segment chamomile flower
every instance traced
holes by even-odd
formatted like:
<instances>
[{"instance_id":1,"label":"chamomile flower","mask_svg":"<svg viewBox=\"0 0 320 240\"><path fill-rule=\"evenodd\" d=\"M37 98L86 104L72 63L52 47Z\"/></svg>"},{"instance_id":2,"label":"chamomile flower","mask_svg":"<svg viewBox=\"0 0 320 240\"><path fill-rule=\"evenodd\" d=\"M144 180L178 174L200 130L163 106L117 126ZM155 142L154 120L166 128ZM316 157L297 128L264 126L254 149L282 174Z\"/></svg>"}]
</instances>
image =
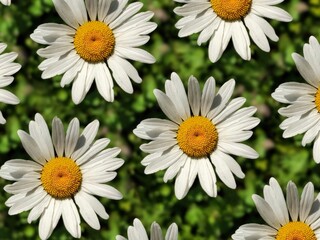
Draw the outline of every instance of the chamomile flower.
<instances>
[{"instance_id":1,"label":"chamomile flower","mask_svg":"<svg viewBox=\"0 0 320 240\"><path fill-rule=\"evenodd\" d=\"M18 54L14 52L6 53L2 52L6 49L7 45L3 43L0 43L0 88L1 88L5 87L9 85L13 82L14 78L12 75L13 74L20 70L21 66L20 64L12 62L17 58ZM19 103L20 102L17 96L6 90L2 89L0 89L0 101L7 104L11 104L15 105ZM2 124L7 123L0 110L0 124Z\"/></svg>"},{"instance_id":2,"label":"chamomile flower","mask_svg":"<svg viewBox=\"0 0 320 240\"><path fill-rule=\"evenodd\" d=\"M232 235L232 239L237 240L245 240L249 239L254 240L262 239L275 240L315 240L319 239L320 233L320 219L319 196L314 200L314 186L310 181L304 188L300 200L299 199L298 191L296 185L290 181L287 186L286 195L286 200L277 181L273 178L271 178L269 184L264 187L264 198L254 194L252 197L258 211L262 218L267 224L260 224L252 223L243 225Z\"/></svg>"},{"instance_id":3,"label":"chamomile flower","mask_svg":"<svg viewBox=\"0 0 320 240\"><path fill-rule=\"evenodd\" d=\"M11 0L0 0L0 2L4 5L10 6L9 5L11 4Z\"/></svg>"},{"instance_id":4,"label":"chamomile flower","mask_svg":"<svg viewBox=\"0 0 320 240\"><path fill-rule=\"evenodd\" d=\"M41 239L48 239L61 217L66 228L73 237L80 238L81 233L79 212L88 225L95 229L100 229L100 224L97 215L104 219L109 217L104 207L94 195L111 199L121 199L122 195L119 191L105 183L114 179L118 175L115 171L125 162L121 159L115 157L121 152L119 148L105 149L111 140L103 138L93 142L98 130L99 124L97 120L91 122L80 134L78 118L74 118L70 123L65 135L62 122L58 117L54 118L52 124L52 137L45 121L40 114L36 114L35 120L29 123L29 134L19 129L18 134L24 148L33 160L14 159L8 161L0 168L0 176L5 179L15 181L15 183L5 186L4 190L13 195L5 203L9 208L9 215L14 215L26 211L31 210L28 216L29 223L40 218L39 225L39 234Z\"/></svg>"},{"instance_id":5,"label":"chamomile flower","mask_svg":"<svg viewBox=\"0 0 320 240\"><path fill-rule=\"evenodd\" d=\"M134 92L131 80L140 84L142 80L137 71L128 60L132 60L150 64L155 62L154 57L146 51L138 48L148 42L150 38L148 34L156 28L156 24L149 21L153 15L152 11L138 13L144 4L137 2L127 5L128 0L53 0L54 5L57 12L66 24L48 23L40 25L31 36L34 41L49 46L38 51L39 56L48 58L39 65L39 69L43 71L42 78L46 79L54 76L63 74L61 81L61 88L73 81L72 90L72 99L75 104L79 104L84 98L88 92L94 80L100 94L106 101L111 102L114 100L114 92L113 92L114 80L125 92L130 93Z\"/></svg>"},{"instance_id":6,"label":"chamomile flower","mask_svg":"<svg viewBox=\"0 0 320 240\"><path fill-rule=\"evenodd\" d=\"M230 101L236 82L232 79L228 81L215 93L215 80L211 77L207 80L201 93L197 79L192 76L189 79L187 95L181 80L177 74L173 73L170 80L165 82L165 93L156 89L154 93L160 107L170 120L154 118L143 120L134 131L135 135L143 139L151 140L150 143L141 145L141 150L150 154L142 160L142 165L147 166L144 173L149 174L162 170L167 169L164 178L165 182L176 177L175 186L175 194L179 200L185 197L197 176L203 189L209 196L213 197L217 196L216 175L230 188L236 188L236 183L233 174L240 178L245 176L240 166L230 154L254 159L258 157L257 152L250 147L241 143L252 136L252 130L261 120L251 116L256 112L256 107L249 107L241 108L246 100L241 96Z\"/></svg>"},{"instance_id":7,"label":"chamomile flower","mask_svg":"<svg viewBox=\"0 0 320 240\"><path fill-rule=\"evenodd\" d=\"M264 51L269 52L270 48L268 38L273 41L278 41L278 37L273 28L264 18L268 18L286 22L292 21L292 17L285 11L275 5L284 1L282 0L175 0L176 2L185 3L182 7L178 7L174 9L175 14L184 17L177 22L176 26L179 30L179 37L183 37L188 36L194 33L200 33L197 42L199 46L203 43L209 41L209 47L208 51L210 60L214 62L218 61L222 55L231 39L237 53L245 60L251 60L250 42L249 35L257 46Z\"/></svg>"},{"instance_id":8,"label":"chamomile flower","mask_svg":"<svg viewBox=\"0 0 320 240\"><path fill-rule=\"evenodd\" d=\"M145 229L140 220L136 218L135 220L134 218L133 226L128 227L128 240L145 240L149 240L149 238ZM153 240L163 239L161 228L156 222L153 222L151 226L150 236L150 240ZM165 239L166 240L178 240L178 228L176 224L172 223L169 227L166 234ZM116 235L116 240L127 240L125 237L118 235L117 237Z\"/></svg>"},{"instance_id":9,"label":"chamomile flower","mask_svg":"<svg viewBox=\"0 0 320 240\"><path fill-rule=\"evenodd\" d=\"M316 163L320 163L320 89L320 46L315 37L311 36L309 40L309 44L305 44L303 49L304 55L303 57L296 53L291 54L298 70L307 83L291 82L283 83L272 93L272 97L279 102L290 105L279 109L279 113L283 116L287 117L280 125L280 129L284 130L283 135L284 138L292 137L298 134L304 134L302 141L303 146L315 140L313 147L313 157Z\"/></svg>"}]
</instances>

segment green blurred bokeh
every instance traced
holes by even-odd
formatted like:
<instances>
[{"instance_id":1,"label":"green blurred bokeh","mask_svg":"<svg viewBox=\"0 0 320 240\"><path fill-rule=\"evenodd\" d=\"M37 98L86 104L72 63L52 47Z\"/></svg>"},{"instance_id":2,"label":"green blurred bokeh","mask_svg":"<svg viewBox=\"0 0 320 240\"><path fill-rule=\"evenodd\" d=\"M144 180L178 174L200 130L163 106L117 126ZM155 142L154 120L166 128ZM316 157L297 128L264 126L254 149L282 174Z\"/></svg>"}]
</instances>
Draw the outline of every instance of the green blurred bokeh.
<instances>
[{"instance_id":1,"label":"green blurred bokeh","mask_svg":"<svg viewBox=\"0 0 320 240\"><path fill-rule=\"evenodd\" d=\"M60 88L61 76L45 80L41 79L41 72L37 67L42 60L36 53L41 46L33 42L29 36L38 25L49 22L62 22L55 11L51 0L41 0L23 1L14 0L10 7L0 6L0 41L8 44L7 51L15 51L19 53L18 62L22 64L22 68L15 76L15 81L8 89L17 95L22 102L16 106L0 104L8 123L0 127L0 166L7 160L15 158L29 159L21 144L17 134L18 129L28 130L28 124L37 112L41 113L50 125L54 116L58 116L66 125L74 117L79 118L82 128L96 118L101 122L98 137L107 137L111 139L111 146L117 146L122 149L121 156L126 162L118 172L118 177L109 184L120 190L125 197L119 201L101 200L110 216L109 220L100 220L102 227L100 231L93 230L82 221L82 239L114 239L117 234L126 235L127 229L135 217L139 218L148 230L153 221L157 221L165 231L172 221L179 225L179 239L188 240L203 240L228 239L241 224L252 222L263 223L254 206L251 196L254 192L262 196L262 189L271 176L275 177L285 189L287 182L292 179L301 189L309 180L313 182L318 193L320 188L319 166L314 163L312 156L312 145L302 148L301 143L302 135L283 140L279 125L283 119L276 111L282 106L273 100L270 95L280 83L291 81L304 82L296 68L290 55L294 52L302 53L303 44L313 35L320 40L320 0L287 0L279 6L290 12L293 17L292 23L271 22L280 39L277 43L271 42L271 53L264 53L252 43L252 60L248 62L241 59L230 44L220 60L214 64L209 61L206 44L199 47L196 43L197 35L180 39L174 25L179 18L173 13L173 8L179 5L171 0L163 0L159 1L143 0L145 10L152 10L155 14L153 19L159 26L152 34L150 42L144 47L156 57L157 62L152 65L134 63L144 81L140 85L134 84L135 93L131 95L125 93L116 85L115 90L115 101L111 103L106 102L100 97L94 85L81 105L74 105L71 99L71 87ZM237 83L233 97L242 96L247 99L246 106L255 105L258 109L256 116L262 120L248 144L257 150L261 156L256 160L237 158L246 175L245 179L237 179L237 190L231 190L218 180L218 197L210 198L202 190L197 179L186 198L178 201L174 194L174 180L164 184L162 179L165 172L149 175L144 175L144 167L139 163L145 155L139 148L143 141L134 136L132 131L142 119L153 117L164 117L153 96L153 88L164 89L164 82L173 71L178 73L186 84L189 76L194 75L203 84L208 77L213 76L220 87L227 79L234 78ZM38 221L28 225L27 218L28 212L13 216L8 215L8 208L3 204L10 195L1 189L0 200L0 240L21 239L38 239ZM71 239L61 220L50 238L57 240ZM10 183L1 179L0 188Z\"/></svg>"}]
</instances>

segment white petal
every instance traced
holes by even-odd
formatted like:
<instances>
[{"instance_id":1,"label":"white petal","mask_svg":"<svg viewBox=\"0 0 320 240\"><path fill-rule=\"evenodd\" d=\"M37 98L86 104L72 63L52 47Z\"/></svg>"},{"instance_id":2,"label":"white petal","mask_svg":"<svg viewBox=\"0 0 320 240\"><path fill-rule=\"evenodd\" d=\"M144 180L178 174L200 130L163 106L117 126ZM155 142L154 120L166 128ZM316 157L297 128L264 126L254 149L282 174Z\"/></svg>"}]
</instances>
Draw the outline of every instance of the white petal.
<instances>
[{"instance_id":1,"label":"white petal","mask_svg":"<svg viewBox=\"0 0 320 240\"><path fill-rule=\"evenodd\" d=\"M80 25L84 24L84 23L88 22L87 13L86 7L84 1L72 0L67 0L66 2L70 7L70 8L73 13L75 18L79 24Z\"/></svg>"},{"instance_id":2,"label":"white petal","mask_svg":"<svg viewBox=\"0 0 320 240\"><path fill-rule=\"evenodd\" d=\"M113 77L119 86L126 92L130 94L134 93L133 92L133 87L131 82L126 72L118 62L118 60L121 58L113 54L108 60L108 65L112 71L112 73Z\"/></svg>"},{"instance_id":3,"label":"white petal","mask_svg":"<svg viewBox=\"0 0 320 240\"><path fill-rule=\"evenodd\" d=\"M10 92L6 90L2 89L0 89L0 102L4 102L3 103L15 105L19 103L20 101L18 97Z\"/></svg>"},{"instance_id":4,"label":"white petal","mask_svg":"<svg viewBox=\"0 0 320 240\"><path fill-rule=\"evenodd\" d=\"M259 24L252 18L253 14L248 14L244 19L245 24L248 28L249 29L249 33L254 42L256 43L259 48L266 52L270 52L270 48L268 40L264 32L261 28Z\"/></svg>"},{"instance_id":5,"label":"white petal","mask_svg":"<svg viewBox=\"0 0 320 240\"><path fill-rule=\"evenodd\" d=\"M52 122L52 139L54 147L58 157L62 157L64 152L65 144L65 136L63 124L61 120L59 118L55 117Z\"/></svg>"},{"instance_id":6,"label":"white petal","mask_svg":"<svg viewBox=\"0 0 320 240\"><path fill-rule=\"evenodd\" d=\"M246 29L242 21L237 21L233 22L234 26L232 28L232 39L235 49L240 56L245 60L250 60L251 56L250 43L249 37Z\"/></svg>"},{"instance_id":7,"label":"white petal","mask_svg":"<svg viewBox=\"0 0 320 240\"><path fill-rule=\"evenodd\" d=\"M223 158L218 158L218 156L214 157L214 152L211 156L212 164L214 164L216 172L219 177L223 183L227 185L229 188L234 189L236 188L236 183L233 175L230 169ZM220 157L224 156L220 154Z\"/></svg>"},{"instance_id":8,"label":"white petal","mask_svg":"<svg viewBox=\"0 0 320 240\"><path fill-rule=\"evenodd\" d=\"M48 239L52 231L52 219L54 211L54 203L56 200L52 198L51 198L50 202L47 207L44 211L40 219L39 224L39 235L41 239Z\"/></svg>"},{"instance_id":9,"label":"white petal","mask_svg":"<svg viewBox=\"0 0 320 240\"><path fill-rule=\"evenodd\" d=\"M172 223L169 227L166 234L165 239L166 240L178 240L178 226L174 223Z\"/></svg>"},{"instance_id":10,"label":"white petal","mask_svg":"<svg viewBox=\"0 0 320 240\"><path fill-rule=\"evenodd\" d=\"M113 80L109 70L106 64L104 63L99 63L97 64L96 65L96 71L95 69L96 75L96 82L97 88L100 94L105 100L109 102L113 102L114 98L113 85Z\"/></svg>"},{"instance_id":11,"label":"white petal","mask_svg":"<svg viewBox=\"0 0 320 240\"><path fill-rule=\"evenodd\" d=\"M299 213L299 208L300 208L299 204L299 200L298 191L296 185L291 181L290 181L287 186L287 193L286 197L288 210L290 214L292 221L297 221Z\"/></svg>"},{"instance_id":12,"label":"white petal","mask_svg":"<svg viewBox=\"0 0 320 240\"><path fill-rule=\"evenodd\" d=\"M100 229L100 225L99 220L95 212L91 206L82 195L80 191L79 193L76 194L74 198L77 205L79 206L80 212L81 215L88 224L88 225L94 229L98 230Z\"/></svg>"},{"instance_id":13,"label":"white petal","mask_svg":"<svg viewBox=\"0 0 320 240\"><path fill-rule=\"evenodd\" d=\"M176 178L175 185L175 194L176 196L179 200L185 197L189 190L188 177L190 170L190 164L191 160L189 158L181 169L178 174Z\"/></svg>"},{"instance_id":14,"label":"white petal","mask_svg":"<svg viewBox=\"0 0 320 240\"><path fill-rule=\"evenodd\" d=\"M119 191L112 187L108 185L102 184L97 184L85 183L84 181L83 186L84 190L88 193L103 197L116 200L122 199L123 196L122 195Z\"/></svg>"},{"instance_id":15,"label":"white petal","mask_svg":"<svg viewBox=\"0 0 320 240\"><path fill-rule=\"evenodd\" d=\"M93 157L100 152L105 148L106 148L110 141L108 138L102 138L98 140L92 145L91 146L88 151L79 158L76 161L76 162L78 165L82 165L84 163L88 161Z\"/></svg>"},{"instance_id":16,"label":"white petal","mask_svg":"<svg viewBox=\"0 0 320 240\"><path fill-rule=\"evenodd\" d=\"M275 214L270 206L264 199L259 196L255 194L252 197L253 200L259 213L266 223L267 223L271 226L276 229L278 229L280 228L280 224Z\"/></svg>"},{"instance_id":17,"label":"white petal","mask_svg":"<svg viewBox=\"0 0 320 240\"><path fill-rule=\"evenodd\" d=\"M98 2L100 1L96 0L87 0L85 1L87 12L88 10L88 14L91 21L95 21L97 17L98 9ZM105 2L107 1L102 1Z\"/></svg>"},{"instance_id":18,"label":"white petal","mask_svg":"<svg viewBox=\"0 0 320 240\"><path fill-rule=\"evenodd\" d=\"M240 143L232 143L222 142L224 143L218 142L218 146L221 147L221 150L226 153L232 154L238 156L254 159L258 158L259 155L258 154L255 150L248 146L244 144Z\"/></svg>"},{"instance_id":19,"label":"white petal","mask_svg":"<svg viewBox=\"0 0 320 240\"><path fill-rule=\"evenodd\" d=\"M215 96L215 79L212 77L210 77L205 83L201 99L201 115L203 116L207 116L208 112L209 112L214 100Z\"/></svg>"},{"instance_id":20,"label":"white petal","mask_svg":"<svg viewBox=\"0 0 320 240\"><path fill-rule=\"evenodd\" d=\"M76 20L75 16L72 13L72 11L68 5L64 0L53 0L54 5L56 10L61 18L69 25L76 29L79 25Z\"/></svg>"},{"instance_id":21,"label":"white petal","mask_svg":"<svg viewBox=\"0 0 320 240\"><path fill-rule=\"evenodd\" d=\"M300 221L304 222L306 218L307 218L309 214L313 203L314 197L314 187L312 183L310 181L304 188L301 196L300 207L299 217Z\"/></svg>"},{"instance_id":22,"label":"white petal","mask_svg":"<svg viewBox=\"0 0 320 240\"><path fill-rule=\"evenodd\" d=\"M80 238L81 234L80 221L80 217L77 209L72 199L66 199L62 200L62 218L65 226L68 232L75 238Z\"/></svg>"},{"instance_id":23,"label":"white petal","mask_svg":"<svg viewBox=\"0 0 320 240\"><path fill-rule=\"evenodd\" d=\"M89 123L83 131L79 138L74 151L71 156L72 159L77 160L83 153L87 151L94 139L98 131L99 126L99 122L98 120L94 120L90 124Z\"/></svg>"},{"instance_id":24,"label":"white petal","mask_svg":"<svg viewBox=\"0 0 320 240\"><path fill-rule=\"evenodd\" d=\"M301 56L299 54L293 53L292 56L297 68L301 75L308 83L316 88L317 88L319 84L319 80L309 63Z\"/></svg>"},{"instance_id":25,"label":"white petal","mask_svg":"<svg viewBox=\"0 0 320 240\"><path fill-rule=\"evenodd\" d=\"M194 116L198 116L200 111L201 101L201 94L200 87L199 83L195 77L191 76L189 79L188 84L188 98L191 109Z\"/></svg>"},{"instance_id":26,"label":"white petal","mask_svg":"<svg viewBox=\"0 0 320 240\"><path fill-rule=\"evenodd\" d=\"M72 87L72 99L75 104L78 104L82 102L87 92L86 91L86 82L88 71L88 65L89 65L86 61L78 74L75 77Z\"/></svg>"},{"instance_id":27,"label":"white petal","mask_svg":"<svg viewBox=\"0 0 320 240\"><path fill-rule=\"evenodd\" d=\"M260 15L264 17L274 19L280 21L288 22L292 21L292 18L290 14L284 10L278 7L265 5L262 6L257 4L253 4L252 7L252 11L258 15Z\"/></svg>"},{"instance_id":28,"label":"white petal","mask_svg":"<svg viewBox=\"0 0 320 240\"><path fill-rule=\"evenodd\" d=\"M315 140L313 147L313 157L316 163L320 163L320 135L318 134Z\"/></svg>"},{"instance_id":29,"label":"white petal","mask_svg":"<svg viewBox=\"0 0 320 240\"><path fill-rule=\"evenodd\" d=\"M173 121L179 124L180 122L181 124L181 119L176 110L173 103L172 102L169 97L159 90L155 88L154 93L154 94L156 98L161 109L168 118Z\"/></svg>"},{"instance_id":30,"label":"white petal","mask_svg":"<svg viewBox=\"0 0 320 240\"><path fill-rule=\"evenodd\" d=\"M79 137L79 120L76 118L74 118L70 123L67 130L65 144L65 155L66 157L70 157L72 153L73 153Z\"/></svg>"},{"instance_id":31,"label":"white petal","mask_svg":"<svg viewBox=\"0 0 320 240\"><path fill-rule=\"evenodd\" d=\"M146 167L145 172L147 174L155 173L155 172L166 169L167 168L173 164L181 157L183 153L179 148L180 147L174 146L170 152L158 158L160 159L157 160L152 162Z\"/></svg>"},{"instance_id":32,"label":"white petal","mask_svg":"<svg viewBox=\"0 0 320 240\"><path fill-rule=\"evenodd\" d=\"M201 186L206 193L211 197L216 197L216 179L215 174L213 168L208 159L200 159L202 160L197 160L199 161L198 166L198 175Z\"/></svg>"},{"instance_id":33,"label":"white petal","mask_svg":"<svg viewBox=\"0 0 320 240\"><path fill-rule=\"evenodd\" d=\"M37 162L42 165L44 165L46 161L39 148L39 147L34 139L25 132L20 130L18 130L18 134L21 140L22 144L24 148L31 158Z\"/></svg>"}]
</instances>

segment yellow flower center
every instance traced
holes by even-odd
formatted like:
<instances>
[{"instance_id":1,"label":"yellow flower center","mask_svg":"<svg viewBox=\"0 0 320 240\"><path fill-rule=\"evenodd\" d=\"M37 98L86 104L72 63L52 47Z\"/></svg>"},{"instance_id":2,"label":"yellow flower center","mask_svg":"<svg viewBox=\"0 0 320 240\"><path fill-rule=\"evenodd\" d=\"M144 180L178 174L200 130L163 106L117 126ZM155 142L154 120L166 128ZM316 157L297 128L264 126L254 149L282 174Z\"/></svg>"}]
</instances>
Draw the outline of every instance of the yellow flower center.
<instances>
[{"instance_id":1,"label":"yellow flower center","mask_svg":"<svg viewBox=\"0 0 320 240\"><path fill-rule=\"evenodd\" d=\"M290 222L280 228L276 237L276 240L317 240L317 239L314 232L306 223L300 222Z\"/></svg>"},{"instance_id":2,"label":"yellow flower center","mask_svg":"<svg viewBox=\"0 0 320 240\"><path fill-rule=\"evenodd\" d=\"M252 0L210 0L211 4L212 7L215 13L222 19L226 21L233 21L240 20L248 14L251 8Z\"/></svg>"},{"instance_id":3,"label":"yellow flower center","mask_svg":"<svg viewBox=\"0 0 320 240\"><path fill-rule=\"evenodd\" d=\"M205 117L199 116L195 116L187 119L180 124L177 134L177 138L178 144L181 150L190 157L194 158L198 158L205 157L212 153L216 147L218 140L218 133L214 124L210 120Z\"/></svg>"},{"instance_id":4,"label":"yellow flower center","mask_svg":"<svg viewBox=\"0 0 320 240\"><path fill-rule=\"evenodd\" d=\"M42 185L45 191L54 198L61 199L69 198L73 196L77 193L80 188L82 180L82 174L80 169L78 165L71 159L64 157L58 157L52 159L46 163L42 170L41 175L41 179Z\"/></svg>"},{"instance_id":5,"label":"yellow flower center","mask_svg":"<svg viewBox=\"0 0 320 240\"><path fill-rule=\"evenodd\" d=\"M94 63L103 61L113 54L115 43L115 38L112 31L109 26L102 22L98 21L91 21L84 24L77 29L74 39L74 44L76 51L85 61Z\"/></svg>"},{"instance_id":6,"label":"yellow flower center","mask_svg":"<svg viewBox=\"0 0 320 240\"><path fill-rule=\"evenodd\" d=\"M320 88L318 88L318 89L315 96L315 104L318 111L319 113L320 111Z\"/></svg>"}]
</instances>

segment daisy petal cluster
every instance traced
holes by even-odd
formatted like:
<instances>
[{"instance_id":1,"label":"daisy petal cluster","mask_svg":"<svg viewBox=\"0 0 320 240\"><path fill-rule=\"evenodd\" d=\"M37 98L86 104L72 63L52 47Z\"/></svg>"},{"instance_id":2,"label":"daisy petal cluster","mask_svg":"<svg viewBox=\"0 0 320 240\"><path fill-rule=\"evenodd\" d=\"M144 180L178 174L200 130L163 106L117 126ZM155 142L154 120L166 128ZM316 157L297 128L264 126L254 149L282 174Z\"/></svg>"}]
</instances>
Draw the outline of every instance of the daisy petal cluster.
<instances>
[{"instance_id":1,"label":"daisy petal cluster","mask_svg":"<svg viewBox=\"0 0 320 240\"><path fill-rule=\"evenodd\" d=\"M175 0L176 2L185 3L183 6L175 8L174 12L178 15L183 17L176 23L176 27L181 30L179 32L179 37L185 37L195 33L200 33L197 41L198 45L209 41L209 47L208 51L210 60L214 62L218 61L222 55L231 39L237 53L245 60L251 60L250 40L249 35L258 48L269 53L270 49L268 38L273 41L278 41L278 37L273 28L264 18L268 18L286 22L292 21L292 17L285 11L275 5L284 1L282 0L193 0Z\"/></svg>"},{"instance_id":2,"label":"daisy petal cluster","mask_svg":"<svg viewBox=\"0 0 320 240\"><path fill-rule=\"evenodd\" d=\"M59 15L66 24L48 23L40 25L34 32L31 37L35 42L49 46L37 51L41 57L48 58L39 65L39 69L43 71L42 78L46 79L54 76L63 74L61 81L61 88L73 81L72 90L72 99L75 104L79 104L85 97L94 81L100 94L106 101L111 102L114 100L114 80L126 93L133 93L133 88L131 80L140 84L142 80L134 66L127 60L132 60L147 63L154 63L155 59L151 54L139 47L148 42L150 37L148 35L158 26L154 23L149 21L153 15L152 11L138 13L144 4L136 2L127 5L128 0L53 0L54 5Z\"/></svg>"},{"instance_id":3,"label":"daisy petal cluster","mask_svg":"<svg viewBox=\"0 0 320 240\"><path fill-rule=\"evenodd\" d=\"M304 134L302 141L303 146L314 141L315 141L313 148L313 157L316 163L320 162L320 95L320 45L315 37L311 36L309 40L309 44L305 44L303 49L304 57L294 52L292 56L299 72L306 82L307 83L291 82L283 83L272 93L272 97L279 102L290 105L279 109L279 113L287 118L281 123L280 128L284 130L283 135L284 138L288 138L300 134Z\"/></svg>"},{"instance_id":4,"label":"daisy petal cluster","mask_svg":"<svg viewBox=\"0 0 320 240\"><path fill-rule=\"evenodd\" d=\"M230 100L235 86L235 81L232 79L228 81L215 93L216 86L213 76L206 81L202 93L197 78L192 76L189 78L187 94L180 78L176 73L172 73L171 80L165 81L165 93L156 89L154 93L160 107L169 120L154 118L143 120L134 131L135 135L143 139L152 141L140 146L141 150L149 154L142 160L142 164L146 166L145 173L148 174L167 169L164 178L165 182L176 177L175 186L175 194L179 200L185 197L197 176L203 189L209 196L213 197L217 196L216 175L230 188L236 188L236 183L233 174L240 178L245 176L240 166L230 154L247 158L255 159L259 156L255 150L241 142L249 139L252 135L252 130L261 120L251 116L256 112L256 107L249 107L241 108L245 102L245 98L241 97Z\"/></svg>"},{"instance_id":5,"label":"daisy petal cluster","mask_svg":"<svg viewBox=\"0 0 320 240\"><path fill-rule=\"evenodd\" d=\"M11 0L0 0L0 2L4 5L8 6L11 5Z\"/></svg>"},{"instance_id":6,"label":"daisy petal cluster","mask_svg":"<svg viewBox=\"0 0 320 240\"><path fill-rule=\"evenodd\" d=\"M110 139L104 138L94 141L100 123L96 120L85 127L80 135L79 119L75 118L71 121L65 134L63 125L60 119L56 117L52 122L52 136L47 125L41 114L36 114L35 120L29 123L29 134L21 130L17 131L24 148L33 160L13 159L8 161L0 168L0 176L15 183L5 186L4 190L13 195L5 203L9 208L9 215L13 215L30 210L28 217L29 223L40 218L39 225L39 234L41 239L48 239L61 217L68 232L75 238L81 238L80 214L88 225L95 229L100 229L100 224L97 215L104 219L109 217L104 207L94 195L111 199L121 199L122 195L119 191L105 183L114 179L117 174L115 170L122 166L125 161L115 157L120 153L120 148L113 148L105 149L109 143Z\"/></svg>"},{"instance_id":7,"label":"daisy petal cluster","mask_svg":"<svg viewBox=\"0 0 320 240\"><path fill-rule=\"evenodd\" d=\"M13 74L20 70L21 66L20 64L12 62L17 58L18 54L14 52L8 53L3 53L7 46L6 44L2 43L0 43L0 88L1 88L5 87L9 85L13 82L14 78L12 75ZM11 104L15 105L19 103L20 102L17 96L6 90L2 89L0 89L0 101L7 104ZM2 124L7 123L0 110L0 124Z\"/></svg>"},{"instance_id":8,"label":"daisy petal cluster","mask_svg":"<svg viewBox=\"0 0 320 240\"><path fill-rule=\"evenodd\" d=\"M140 220L136 218L135 220L134 218L133 226L128 227L128 240L145 240L149 240L149 238L145 229ZM153 222L151 226L150 236L150 240L152 240L163 239L161 228L156 222ZM165 236L165 240L178 240L178 228L176 224L172 223L169 227ZM127 240L125 237L118 235L117 237L116 235L116 240Z\"/></svg>"},{"instance_id":9,"label":"daisy petal cluster","mask_svg":"<svg viewBox=\"0 0 320 240\"><path fill-rule=\"evenodd\" d=\"M254 194L252 198L260 215L267 224L260 224L252 223L243 225L232 235L232 239L237 240L244 240L249 239L256 240L260 239L277 240L317 240L320 236L320 223L319 194L315 200L314 195L314 185L310 182L304 187L300 199L296 185L290 181L287 186L286 195L286 199L284 196L280 186L276 179L271 178L269 184L264 187L264 198Z\"/></svg>"}]
</instances>

